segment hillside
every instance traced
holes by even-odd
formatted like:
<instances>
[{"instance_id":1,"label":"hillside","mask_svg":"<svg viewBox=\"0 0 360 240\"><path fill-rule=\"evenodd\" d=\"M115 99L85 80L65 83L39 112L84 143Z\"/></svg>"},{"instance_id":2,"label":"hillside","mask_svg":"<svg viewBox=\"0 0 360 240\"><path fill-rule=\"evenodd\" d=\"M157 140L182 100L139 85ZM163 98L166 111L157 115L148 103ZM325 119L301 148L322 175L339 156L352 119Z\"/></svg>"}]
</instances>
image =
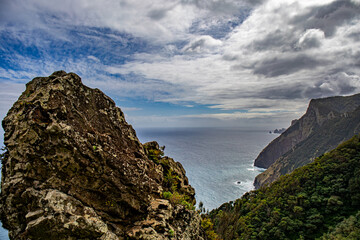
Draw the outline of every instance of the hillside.
<instances>
[{"instance_id":1,"label":"hillside","mask_svg":"<svg viewBox=\"0 0 360 240\"><path fill-rule=\"evenodd\" d=\"M2 123L5 131L4 141L6 146L6 151L2 157L2 174L0 204L0 217L4 228L9 230L10 239L144 239L203 239L199 214L194 210L195 192L188 182L185 171L181 164L168 157L164 157L161 149L156 142L141 144L132 126L127 123L123 113L110 98L97 89L92 89L83 85L79 76L59 70L48 77L38 77L28 83L25 90L10 110Z\"/></svg>"},{"instance_id":2,"label":"hillside","mask_svg":"<svg viewBox=\"0 0 360 240\"><path fill-rule=\"evenodd\" d=\"M360 205L360 136L358 135L340 145L335 149L318 158L314 162L295 170L290 174L281 177L270 186L247 193L240 199L223 205L209 214L215 225L215 230L223 240L234 239L314 239L320 237L327 239L338 234L344 238L333 238L336 239L357 239L359 230L358 224Z\"/></svg>"},{"instance_id":3,"label":"hillside","mask_svg":"<svg viewBox=\"0 0 360 240\"><path fill-rule=\"evenodd\" d=\"M360 94L346 97L332 97L328 98L311 100L306 113L299 120L295 120L289 128L277 138L270 143L259 155L255 161L255 166L269 168L264 172L256 177L254 184L256 188L274 181L281 175L292 172L296 168L311 162L317 157L335 147L342 142L356 134L360 133Z\"/></svg>"}]
</instances>

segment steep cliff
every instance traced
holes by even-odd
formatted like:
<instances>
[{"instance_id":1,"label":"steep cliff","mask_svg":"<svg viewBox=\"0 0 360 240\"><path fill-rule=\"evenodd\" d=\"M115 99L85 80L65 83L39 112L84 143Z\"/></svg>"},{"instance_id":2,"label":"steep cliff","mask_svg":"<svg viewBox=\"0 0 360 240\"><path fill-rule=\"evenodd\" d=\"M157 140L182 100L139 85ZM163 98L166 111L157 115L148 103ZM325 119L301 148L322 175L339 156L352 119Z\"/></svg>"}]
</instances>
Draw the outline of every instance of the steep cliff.
<instances>
[{"instance_id":1,"label":"steep cliff","mask_svg":"<svg viewBox=\"0 0 360 240\"><path fill-rule=\"evenodd\" d=\"M318 158L314 162L298 168L291 173L281 177L268 187L246 193L240 199L224 204L210 213L216 233L224 240L241 239L274 239L278 240L285 239L359 239L359 231L360 181L360 134L339 145L336 149L335 149Z\"/></svg>"},{"instance_id":2,"label":"steep cliff","mask_svg":"<svg viewBox=\"0 0 360 240\"><path fill-rule=\"evenodd\" d=\"M11 239L202 239L199 216L193 209L195 191L189 184L183 167L170 158L162 157L163 153L156 142L142 145L138 139L134 130L125 120L124 115L111 99L97 89L92 89L83 85L79 76L73 73L68 74L61 70L48 77L37 77L26 85L26 89L9 111L3 122L5 133L4 140L7 150L2 160L2 171L0 216L4 227L8 229Z\"/></svg>"},{"instance_id":3,"label":"steep cliff","mask_svg":"<svg viewBox=\"0 0 360 240\"><path fill-rule=\"evenodd\" d=\"M340 143L345 140L360 132L360 94L351 96L345 97L334 97L311 100L306 113L298 120L293 121L292 125L282 134L268 145L259 155L255 161L255 166L269 168L264 172L256 177L254 184L257 188L265 184L270 183L277 179L281 175L292 172L296 168L304 165L312 161L317 157L335 147Z\"/></svg>"}]
</instances>

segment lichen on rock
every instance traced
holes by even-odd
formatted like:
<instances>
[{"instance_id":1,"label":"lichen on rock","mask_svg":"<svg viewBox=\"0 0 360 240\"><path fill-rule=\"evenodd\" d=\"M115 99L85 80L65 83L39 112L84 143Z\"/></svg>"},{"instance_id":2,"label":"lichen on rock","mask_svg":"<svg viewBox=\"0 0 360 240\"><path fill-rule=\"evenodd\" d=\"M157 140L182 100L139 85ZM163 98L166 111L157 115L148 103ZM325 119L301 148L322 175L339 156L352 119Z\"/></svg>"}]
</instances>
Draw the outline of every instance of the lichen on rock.
<instances>
[{"instance_id":1,"label":"lichen on rock","mask_svg":"<svg viewBox=\"0 0 360 240\"><path fill-rule=\"evenodd\" d=\"M162 198L162 194L167 188L165 166L161 164L161 159L168 159L169 166L178 178L178 191L187 196L191 203L195 204L194 191L189 184L182 166L170 158L161 156L158 162L149 159L147 150L139 141L133 128L126 121L123 113L110 98L97 89L92 89L83 85L79 76L59 70L48 77L37 77L28 83L25 90L9 111L2 123L5 131L4 141L7 149L3 159L0 205L0 216L4 227L8 229L11 239L202 239L202 233L199 227L200 220L196 212L181 205L173 204L168 200Z\"/></svg>"}]
</instances>

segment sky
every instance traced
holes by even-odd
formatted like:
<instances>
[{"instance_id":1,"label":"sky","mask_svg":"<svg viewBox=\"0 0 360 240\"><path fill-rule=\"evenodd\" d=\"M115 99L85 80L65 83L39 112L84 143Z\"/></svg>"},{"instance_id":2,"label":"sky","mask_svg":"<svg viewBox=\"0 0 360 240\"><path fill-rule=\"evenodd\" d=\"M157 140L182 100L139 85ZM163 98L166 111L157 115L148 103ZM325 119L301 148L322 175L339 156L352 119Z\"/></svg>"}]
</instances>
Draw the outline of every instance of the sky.
<instances>
[{"instance_id":1,"label":"sky","mask_svg":"<svg viewBox=\"0 0 360 240\"><path fill-rule=\"evenodd\" d=\"M25 83L38 76L47 76L58 70L77 73L85 84L93 88L98 88L112 98L125 114L127 121L135 127L234 127L271 130L289 126L291 121L303 115L310 99L338 95L350 95L360 92L360 0L170 0L61 0L0 0L0 118L4 116L25 88Z\"/></svg>"}]
</instances>

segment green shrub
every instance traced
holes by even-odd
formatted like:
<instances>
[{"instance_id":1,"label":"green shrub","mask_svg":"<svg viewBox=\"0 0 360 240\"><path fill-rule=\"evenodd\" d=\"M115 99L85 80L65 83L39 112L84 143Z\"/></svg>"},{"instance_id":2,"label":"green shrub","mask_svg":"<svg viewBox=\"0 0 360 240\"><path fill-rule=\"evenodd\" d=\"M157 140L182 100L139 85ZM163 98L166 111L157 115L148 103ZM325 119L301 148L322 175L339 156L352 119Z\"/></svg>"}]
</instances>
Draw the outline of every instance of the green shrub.
<instances>
[{"instance_id":1,"label":"green shrub","mask_svg":"<svg viewBox=\"0 0 360 240\"><path fill-rule=\"evenodd\" d=\"M212 222L210 218L203 218L201 222L201 226L204 230L207 237L207 239L212 240L218 240L219 238L218 236L213 229L214 228L214 224Z\"/></svg>"},{"instance_id":2,"label":"green shrub","mask_svg":"<svg viewBox=\"0 0 360 240\"><path fill-rule=\"evenodd\" d=\"M189 198L189 196L182 194L181 194L176 191L173 193L167 191L162 193L162 197L165 199L167 199L173 204L178 204L182 205L186 207L186 209L193 210L195 209L194 205L188 202Z\"/></svg>"},{"instance_id":3,"label":"green shrub","mask_svg":"<svg viewBox=\"0 0 360 240\"><path fill-rule=\"evenodd\" d=\"M360 199L360 137L356 136L341 145L334 150L318 158L312 163L297 169L290 174L283 176L268 187L264 187L247 193L233 203L224 204L209 214L215 224L214 229L219 236L225 240L236 239L317 239L323 235L336 226L337 230L330 233L332 237L342 233L345 238L338 239L356 239L350 237L359 233L360 226L357 229L358 220L349 217L359 210ZM341 225L336 225L346 218L350 219Z\"/></svg>"},{"instance_id":4,"label":"green shrub","mask_svg":"<svg viewBox=\"0 0 360 240\"><path fill-rule=\"evenodd\" d=\"M163 198L167 199L171 199L173 195L171 192L163 192L162 195Z\"/></svg>"}]
</instances>

